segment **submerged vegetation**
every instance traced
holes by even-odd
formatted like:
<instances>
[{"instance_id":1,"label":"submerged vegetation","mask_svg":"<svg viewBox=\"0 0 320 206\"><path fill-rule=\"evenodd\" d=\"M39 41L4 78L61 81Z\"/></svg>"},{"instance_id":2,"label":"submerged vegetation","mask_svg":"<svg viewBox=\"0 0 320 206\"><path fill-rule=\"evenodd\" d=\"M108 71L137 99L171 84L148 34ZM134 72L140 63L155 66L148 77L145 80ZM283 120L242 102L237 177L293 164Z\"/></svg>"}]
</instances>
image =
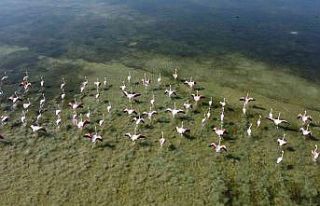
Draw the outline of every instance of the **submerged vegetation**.
<instances>
[{"instance_id":1,"label":"submerged vegetation","mask_svg":"<svg viewBox=\"0 0 320 206\"><path fill-rule=\"evenodd\" d=\"M300 72L301 66L309 57L293 64L275 60L277 56L251 55L245 47L240 50L226 46L230 39L222 41L223 32L210 39L211 30L200 32L202 18L190 22L199 36L186 29L189 25L184 25L183 16L172 16L166 13L167 8L154 13L154 5L141 1L135 4L96 1L92 3L62 3L59 8L47 2L32 1L29 10L19 13L28 6L24 4L10 8L11 3L0 3L3 14L9 16L0 20L0 75L6 73L9 78L2 86L1 115L10 114L10 122L1 126L1 133L5 138L0 144L1 195L0 200L4 205L83 205L300 205L318 205L320 201L320 182L319 163L312 160L311 152L320 139L320 107L319 103L320 89L319 84L305 77L315 75L316 71ZM154 93L156 101L155 106L159 113L152 124L148 121L137 129L147 138L134 143L123 135L135 130L134 121L121 111L129 105L119 88L130 72L133 83L127 84L128 90L142 93L139 102L132 103L132 107L140 112L149 111L149 102ZM22 110L21 105L13 110L7 98L15 92L27 68L32 86L29 92L23 95L23 102L30 98L31 106L27 115L27 127L21 126L20 119ZM199 92L207 97L188 113L173 119L163 111L176 103L178 108L182 108L183 103L191 99L191 91L179 80L191 78L196 81ZM228 151L224 153L217 153L207 146L218 139L212 128L220 125L221 107L219 103L224 97L227 101L224 126L228 133L222 140ZM73 112L66 104L75 98L84 103L84 107L78 111L84 115L91 110L91 123L82 132L71 123ZM40 81L42 75L45 81L46 102L40 124L46 128L46 132L33 133L30 127L35 121L41 96ZM305 110L314 118L310 127L314 138L304 138L299 131L301 124L295 117ZM279 112L290 124L277 129L266 117L272 107L275 117ZM255 98L244 116L239 98L248 92ZM104 141L94 143L83 137L85 132L95 132L95 125ZM277 165L276 160L282 154L276 140L285 134L289 144L283 147L284 155L282 162ZM93 83L98 77L102 83L105 76L109 87L101 87L99 103L95 98L96 90ZM211 119L202 127L201 121L208 107L208 101L212 95L213 101ZM60 129L56 129L54 112L59 106L62 110L62 124ZM180 137L175 128L182 123L191 130L187 137ZM164 90L170 85L177 90L178 97L171 99L164 95ZM80 84L86 76L89 82L85 95L80 95ZM134 83L140 81L145 75L151 79L151 86L147 87ZM65 100L61 101L60 83L65 79ZM169 17L177 21L158 30L154 28L167 22ZM178 67L179 81L173 79L172 72ZM185 16L193 7L181 7ZM251 138L247 134L249 124L253 122ZM161 131L167 141L160 147ZM268 51L275 49L260 46L256 50ZM105 120L101 128L97 124L104 114ZM262 116L260 127L255 126L260 114ZM315 66L319 62L315 60L306 66ZM157 82L160 73L162 78L161 86ZM111 113L106 112L108 105L112 105ZM320 48L315 46L309 49L315 51ZM221 16L213 21L219 23ZM192 6L200 4L187 2ZM172 7L179 10L178 4ZM221 40L220 45L213 45Z\"/></svg>"}]
</instances>

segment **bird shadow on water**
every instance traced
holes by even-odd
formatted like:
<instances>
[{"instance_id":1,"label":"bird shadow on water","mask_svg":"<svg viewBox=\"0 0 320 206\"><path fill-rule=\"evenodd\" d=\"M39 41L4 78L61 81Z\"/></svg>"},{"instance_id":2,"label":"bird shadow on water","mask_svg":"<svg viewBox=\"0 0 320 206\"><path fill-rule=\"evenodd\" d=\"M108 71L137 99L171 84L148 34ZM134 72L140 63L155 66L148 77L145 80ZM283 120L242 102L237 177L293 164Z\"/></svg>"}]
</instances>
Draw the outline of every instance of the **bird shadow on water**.
<instances>
[{"instance_id":1,"label":"bird shadow on water","mask_svg":"<svg viewBox=\"0 0 320 206\"><path fill-rule=\"evenodd\" d=\"M98 145L97 147L100 148L109 148L113 150L114 150L116 146L114 145L116 144L112 144L108 142L104 142L104 143Z\"/></svg>"},{"instance_id":2,"label":"bird shadow on water","mask_svg":"<svg viewBox=\"0 0 320 206\"><path fill-rule=\"evenodd\" d=\"M251 107L254 109L261 110L265 111L267 109L265 108L260 106L254 105Z\"/></svg>"},{"instance_id":3,"label":"bird shadow on water","mask_svg":"<svg viewBox=\"0 0 320 206\"><path fill-rule=\"evenodd\" d=\"M225 157L230 160L237 161L239 162L241 159L240 157L232 154L227 154Z\"/></svg>"}]
</instances>

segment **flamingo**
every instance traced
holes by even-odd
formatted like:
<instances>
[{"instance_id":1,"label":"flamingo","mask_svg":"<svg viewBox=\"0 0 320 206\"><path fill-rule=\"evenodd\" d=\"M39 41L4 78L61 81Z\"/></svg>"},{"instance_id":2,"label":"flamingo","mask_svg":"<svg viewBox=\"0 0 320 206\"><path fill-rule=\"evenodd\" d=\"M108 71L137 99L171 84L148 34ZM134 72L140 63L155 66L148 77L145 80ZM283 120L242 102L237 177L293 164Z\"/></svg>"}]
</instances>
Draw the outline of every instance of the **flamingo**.
<instances>
[{"instance_id":1,"label":"flamingo","mask_svg":"<svg viewBox=\"0 0 320 206\"><path fill-rule=\"evenodd\" d=\"M158 84L160 85L162 80L161 75L161 73L159 73L159 77L157 79Z\"/></svg>"},{"instance_id":2,"label":"flamingo","mask_svg":"<svg viewBox=\"0 0 320 206\"><path fill-rule=\"evenodd\" d=\"M192 110L192 104L188 102L190 101L188 100L186 100L188 101L183 104L184 107L188 112L191 108Z\"/></svg>"},{"instance_id":3,"label":"flamingo","mask_svg":"<svg viewBox=\"0 0 320 206\"><path fill-rule=\"evenodd\" d=\"M243 105L242 111L245 116L247 110L246 105Z\"/></svg>"},{"instance_id":4,"label":"flamingo","mask_svg":"<svg viewBox=\"0 0 320 206\"><path fill-rule=\"evenodd\" d=\"M130 140L134 142L140 139L143 139L147 138L143 135L141 133L137 134L136 129L135 127L135 131L134 134L128 133L125 134L125 136L130 138Z\"/></svg>"},{"instance_id":5,"label":"flamingo","mask_svg":"<svg viewBox=\"0 0 320 206\"><path fill-rule=\"evenodd\" d=\"M103 83L104 87L107 87L107 78L105 76L104 79Z\"/></svg>"},{"instance_id":6,"label":"flamingo","mask_svg":"<svg viewBox=\"0 0 320 206\"><path fill-rule=\"evenodd\" d=\"M44 93L42 95L42 100L41 98L39 107L42 108L43 108L44 104L45 104L46 100Z\"/></svg>"},{"instance_id":7,"label":"flamingo","mask_svg":"<svg viewBox=\"0 0 320 206\"><path fill-rule=\"evenodd\" d=\"M141 93L134 93L136 92L130 93L126 91L123 91L123 93L125 96L126 97L127 97L129 101L131 101L140 96L141 96Z\"/></svg>"},{"instance_id":8,"label":"flamingo","mask_svg":"<svg viewBox=\"0 0 320 206\"><path fill-rule=\"evenodd\" d=\"M178 72L177 74L178 70L179 69L175 68L174 71L173 75L172 75L175 80L177 80L178 76Z\"/></svg>"},{"instance_id":9,"label":"flamingo","mask_svg":"<svg viewBox=\"0 0 320 206\"><path fill-rule=\"evenodd\" d=\"M222 124L224 121L224 115L225 117L224 113L224 109L222 109L220 116L220 120ZM222 108L224 108L223 106Z\"/></svg>"},{"instance_id":10,"label":"flamingo","mask_svg":"<svg viewBox=\"0 0 320 206\"><path fill-rule=\"evenodd\" d=\"M143 85L147 87L148 86L151 84L151 80L149 79L147 79L146 73L144 73L144 77L141 81Z\"/></svg>"},{"instance_id":11,"label":"flamingo","mask_svg":"<svg viewBox=\"0 0 320 206\"><path fill-rule=\"evenodd\" d=\"M19 101L23 101L22 100L18 95L16 90L14 93L14 95L10 96L8 99L12 101L13 104L15 104Z\"/></svg>"},{"instance_id":12,"label":"flamingo","mask_svg":"<svg viewBox=\"0 0 320 206\"><path fill-rule=\"evenodd\" d=\"M196 104L202 99L206 97L202 95L199 95L199 91L197 89L196 94L194 94L190 95L194 98L193 99L196 103Z\"/></svg>"},{"instance_id":13,"label":"flamingo","mask_svg":"<svg viewBox=\"0 0 320 206\"><path fill-rule=\"evenodd\" d=\"M163 146L166 141L165 137L164 139L163 131L161 131L161 138L159 139L160 147L164 147Z\"/></svg>"},{"instance_id":14,"label":"flamingo","mask_svg":"<svg viewBox=\"0 0 320 206\"><path fill-rule=\"evenodd\" d=\"M36 125L32 125L30 126L32 130L34 133L43 130L41 131L46 131L46 129L44 127Z\"/></svg>"},{"instance_id":15,"label":"flamingo","mask_svg":"<svg viewBox=\"0 0 320 206\"><path fill-rule=\"evenodd\" d=\"M219 102L222 107L224 108L226 105L226 98L224 98L222 99L224 100Z\"/></svg>"},{"instance_id":16,"label":"flamingo","mask_svg":"<svg viewBox=\"0 0 320 206\"><path fill-rule=\"evenodd\" d=\"M56 124L59 129L62 121L62 120L60 115L58 115L56 120Z\"/></svg>"},{"instance_id":17,"label":"flamingo","mask_svg":"<svg viewBox=\"0 0 320 206\"><path fill-rule=\"evenodd\" d=\"M127 77L128 82L130 85L132 77L131 75L131 72L129 70L129 73Z\"/></svg>"},{"instance_id":18,"label":"flamingo","mask_svg":"<svg viewBox=\"0 0 320 206\"><path fill-rule=\"evenodd\" d=\"M140 114L139 113L138 117L134 117L133 120L134 120L136 125L142 124L145 123L143 116L142 118Z\"/></svg>"},{"instance_id":19,"label":"flamingo","mask_svg":"<svg viewBox=\"0 0 320 206\"><path fill-rule=\"evenodd\" d=\"M151 121L152 121L152 117L157 114L159 113L155 110L152 110L152 107L150 107L149 112L143 112L143 115L147 115L148 119Z\"/></svg>"},{"instance_id":20,"label":"flamingo","mask_svg":"<svg viewBox=\"0 0 320 206\"><path fill-rule=\"evenodd\" d=\"M278 165L281 161L282 162L284 154L284 153L283 149L281 152L281 156L277 158L276 164L277 163Z\"/></svg>"},{"instance_id":21,"label":"flamingo","mask_svg":"<svg viewBox=\"0 0 320 206\"><path fill-rule=\"evenodd\" d=\"M192 90L196 84L196 82L192 80L192 77L190 77L190 80L185 80L184 83L185 84Z\"/></svg>"},{"instance_id":22,"label":"flamingo","mask_svg":"<svg viewBox=\"0 0 320 206\"><path fill-rule=\"evenodd\" d=\"M109 114L112 108L112 106L110 102L108 102L107 111Z\"/></svg>"},{"instance_id":23,"label":"flamingo","mask_svg":"<svg viewBox=\"0 0 320 206\"><path fill-rule=\"evenodd\" d=\"M178 127L177 125L176 130L179 135L180 133L181 138L184 134L185 136L185 133L190 132L190 129L184 127L184 123L182 120L181 127Z\"/></svg>"},{"instance_id":24,"label":"flamingo","mask_svg":"<svg viewBox=\"0 0 320 206\"><path fill-rule=\"evenodd\" d=\"M75 99L67 104L74 110L78 109L79 108L83 108L83 103L78 103Z\"/></svg>"},{"instance_id":25,"label":"flamingo","mask_svg":"<svg viewBox=\"0 0 320 206\"><path fill-rule=\"evenodd\" d=\"M28 109L30 107L31 103L29 99L30 98L27 98L28 102L27 103L23 103L23 107L24 109Z\"/></svg>"},{"instance_id":26,"label":"flamingo","mask_svg":"<svg viewBox=\"0 0 320 206\"><path fill-rule=\"evenodd\" d=\"M44 84L45 82L42 75L40 78L41 79L40 84L41 88L44 88Z\"/></svg>"},{"instance_id":27,"label":"flamingo","mask_svg":"<svg viewBox=\"0 0 320 206\"><path fill-rule=\"evenodd\" d=\"M170 99L172 96L172 95L176 95L176 91L173 89L172 88L171 84L170 86L169 84L169 89L167 89L166 88L165 93Z\"/></svg>"},{"instance_id":28,"label":"flamingo","mask_svg":"<svg viewBox=\"0 0 320 206\"><path fill-rule=\"evenodd\" d=\"M126 90L126 86L124 81L122 81L122 85L120 87L121 90L124 91Z\"/></svg>"},{"instance_id":29,"label":"flamingo","mask_svg":"<svg viewBox=\"0 0 320 206\"><path fill-rule=\"evenodd\" d=\"M244 101L244 105L248 105L249 102L254 101L255 101L255 99L251 97L249 97L249 93L247 93L246 96L242 97L238 100L243 101Z\"/></svg>"},{"instance_id":30,"label":"flamingo","mask_svg":"<svg viewBox=\"0 0 320 206\"><path fill-rule=\"evenodd\" d=\"M101 86L101 81L100 83L99 78L96 78L98 79L94 82L94 86L95 85L97 89Z\"/></svg>"},{"instance_id":31,"label":"flamingo","mask_svg":"<svg viewBox=\"0 0 320 206\"><path fill-rule=\"evenodd\" d=\"M257 125L257 127L259 127L261 123L261 115L259 115L259 117L256 123Z\"/></svg>"},{"instance_id":32,"label":"flamingo","mask_svg":"<svg viewBox=\"0 0 320 206\"><path fill-rule=\"evenodd\" d=\"M273 122L277 129L278 129L278 126L283 123L290 123L288 121L280 119L280 113L279 111L278 117L276 119L274 118L267 117L267 119Z\"/></svg>"},{"instance_id":33,"label":"flamingo","mask_svg":"<svg viewBox=\"0 0 320 206\"><path fill-rule=\"evenodd\" d=\"M83 136L91 140L92 143L96 143L98 141L102 142L102 136L97 133L97 130L95 125L95 133L87 133Z\"/></svg>"},{"instance_id":34,"label":"flamingo","mask_svg":"<svg viewBox=\"0 0 320 206\"><path fill-rule=\"evenodd\" d=\"M207 112L206 115L207 119L209 120L211 116L211 107L209 107Z\"/></svg>"},{"instance_id":35,"label":"flamingo","mask_svg":"<svg viewBox=\"0 0 320 206\"><path fill-rule=\"evenodd\" d=\"M100 121L98 122L100 127L102 127L103 124L105 120L105 116L104 113L102 119L98 120Z\"/></svg>"},{"instance_id":36,"label":"flamingo","mask_svg":"<svg viewBox=\"0 0 320 206\"><path fill-rule=\"evenodd\" d=\"M176 109L176 103L174 103L174 108L173 109L169 108L168 108L164 111L169 112L172 114L172 118L175 118L176 115L180 113L184 114L185 113L184 110L180 109Z\"/></svg>"},{"instance_id":37,"label":"flamingo","mask_svg":"<svg viewBox=\"0 0 320 206\"><path fill-rule=\"evenodd\" d=\"M124 111L122 112L129 114L127 115L137 114L137 112L133 109L126 108L122 110Z\"/></svg>"},{"instance_id":38,"label":"flamingo","mask_svg":"<svg viewBox=\"0 0 320 206\"><path fill-rule=\"evenodd\" d=\"M25 124L26 122L26 114L24 110L23 109L22 114L20 118L22 124Z\"/></svg>"},{"instance_id":39,"label":"flamingo","mask_svg":"<svg viewBox=\"0 0 320 206\"><path fill-rule=\"evenodd\" d=\"M40 110L39 109L38 114L36 118L36 123L39 124L39 122L42 116L42 111Z\"/></svg>"},{"instance_id":40,"label":"flamingo","mask_svg":"<svg viewBox=\"0 0 320 206\"><path fill-rule=\"evenodd\" d=\"M302 126L299 130L300 132L301 130L302 135L306 137L308 137L312 136L312 133L310 129L309 131L309 123L306 128L305 130Z\"/></svg>"},{"instance_id":41,"label":"flamingo","mask_svg":"<svg viewBox=\"0 0 320 206\"><path fill-rule=\"evenodd\" d=\"M74 110L74 112L72 116L72 124L76 126L77 126L78 122L77 117L78 116L76 112Z\"/></svg>"},{"instance_id":42,"label":"flamingo","mask_svg":"<svg viewBox=\"0 0 320 206\"><path fill-rule=\"evenodd\" d=\"M7 115L1 115L0 117L2 125L6 124L9 120L9 116Z\"/></svg>"},{"instance_id":43,"label":"flamingo","mask_svg":"<svg viewBox=\"0 0 320 206\"><path fill-rule=\"evenodd\" d=\"M156 95L152 94L152 99L150 101L151 106L154 107L155 101L155 96Z\"/></svg>"},{"instance_id":44,"label":"flamingo","mask_svg":"<svg viewBox=\"0 0 320 206\"><path fill-rule=\"evenodd\" d=\"M1 81L1 83L9 78L8 77L8 76L6 72L4 72L4 76L2 76Z\"/></svg>"},{"instance_id":45,"label":"flamingo","mask_svg":"<svg viewBox=\"0 0 320 206\"><path fill-rule=\"evenodd\" d=\"M273 119L273 112L272 114L273 110L271 107L269 114L268 115L269 120L270 119Z\"/></svg>"},{"instance_id":46,"label":"flamingo","mask_svg":"<svg viewBox=\"0 0 320 206\"><path fill-rule=\"evenodd\" d=\"M287 140L285 138L285 133L282 138L278 138L277 141L278 144L280 148L285 145L287 144Z\"/></svg>"},{"instance_id":47,"label":"flamingo","mask_svg":"<svg viewBox=\"0 0 320 206\"><path fill-rule=\"evenodd\" d=\"M311 150L312 158L313 161L316 162L319 156L320 152L317 151L318 149L317 145L315 145L315 149L313 150Z\"/></svg>"},{"instance_id":48,"label":"flamingo","mask_svg":"<svg viewBox=\"0 0 320 206\"><path fill-rule=\"evenodd\" d=\"M226 132L226 129L220 128L221 129L214 127L213 129L218 136L219 138L223 136Z\"/></svg>"},{"instance_id":49,"label":"flamingo","mask_svg":"<svg viewBox=\"0 0 320 206\"><path fill-rule=\"evenodd\" d=\"M297 118L301 120L305 126L306 123L307 125L307 123L312 121L312 117L309 115L307 115L307 111L305 109L304 114L298 114Z\"/></svg>"},{"instance_id":50,"label":"flamingo","mask_svg":"<svg viewBox=\"0 0 320 206\"><path fill-rule=\"evenodd\" d=\"M251 122L248 129L247 128L247 133L250 138L251 136L252 131L251 128L253 124Z\"/></svg>"},{"instance_id":51,"label":"flamingo","mask_svg":"<svg viewBox=\"0 0 320 206\"><path fill-rule=\"evenodd\" d=\"M212 107L213 101L213 97L210 97L210 99L208 103L209 107Z\"/></svg>"},{"instance_id":52,"label":"flamingo","mask_svg":"<svg viewBox=\"0 0 320 206\"><path fill-rule=\"evenodd\" d=\"M202 128L204 126L207 121L207 118L205 113L203 118L202 118L201 122Z\"/></svg>"},{"instance_id":53,"label":"flamingo","mask_svg":"<svg viewBox=\"0 0 320 206\"><path fill-rule=\"evenodd\" d=\"M212 143L208 146L211 147L216 153L227 152L227 147L225 145L221 145L221 138L219 138L218 144L214 143Z\"/></svg>"},{"instance_id":54,"label":"flamingo","mask_svg":"<svg viewBox=\"0 0 320 206\"><path fill-rule=\"evenodd\" d=\"M23 81L28 81L29 75L28 76L28 71L26 69L25 74L23 78Z\"/></svg>"},{"instance_id":55,"label":"flamingo","mask_svg":"<svg viewBox=\"0 0 320 206\"><path fill-rule=\"evenodd\" d=\"M82 113L80 116L80 120L77 124L77 126L79 129L83 129L86 125L90 123L90 121L86 120L83 121L82 117Z\"/></svg>"},{"instance_id":56,"label":"flamingo","mask_svg":"<svg viewBox=\"0 0 320 206\"><path fill-rule=\"evenodd\" d=\"M88 83L88 80L86 76L84 76L84 80L85 79L82 83L82 86L83 84L85 88L86 87Z\"/></svg>"},{"instance_id":57,"label":"flamingo","mask_svg":"<svg viewBox=\"0 0 320 206\"><path fill-rule=\"evenodd\" d=\"M91 111L89 107L88 106L88 110L86 114L85 114L88 120L90 120L91 115Z\"/></svg>"},{"instance_id":58,"label":"flamingo","mask_svg":"<svg viewBox=\"0 0 320 206\"><path fill-rule=\"evenodd\" d=\"M65 80L66 79L62 78L62 83L60 85L60 89L63 91L66 84Z\"/></svg>"}]
</instances>

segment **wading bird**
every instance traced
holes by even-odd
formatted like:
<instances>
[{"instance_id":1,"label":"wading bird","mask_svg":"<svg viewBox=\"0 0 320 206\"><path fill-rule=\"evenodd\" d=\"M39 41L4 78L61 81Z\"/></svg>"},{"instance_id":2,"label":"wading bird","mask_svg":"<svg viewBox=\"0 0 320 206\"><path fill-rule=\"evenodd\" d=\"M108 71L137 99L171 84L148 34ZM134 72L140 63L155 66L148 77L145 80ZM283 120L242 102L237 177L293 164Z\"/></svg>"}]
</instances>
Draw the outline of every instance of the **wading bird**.
<instances>
[{"instance_id":1,"label":"wading bird","mask_svg":"<svg viewBox=\"0 0 320 206\"><path fill-rule=\"evenodd\" d=\"M138 126L140 124L144 124L145 122L143 116L142 118L140 114L138 114L138 117L134 117L133 120L134 120L136 125Z\"/></svg>"},{"instance_id":2,"label":"wading bird","mask_svg":"<svg viewBox=\"0 0 320 206\"><path fill-rule=\"evenodd\" d=\"M36 125L32 125L30 126L32 130L34 133L43 130L41 131L46 131L46 129L44 127Z\"/></svg>"},{"instance_id":3,"label":"wading bird","mask_svg":"<svg viewBox=\"0 0 320 206\"><path fill-rule=\"evenodd\" d=\"M161 138L159 140L160 146L161 148L164 144L166 140L164 137L163 132L162 130L161 132Z\"/></svg>"},{"instance_id":4,"label":"wading bird","mask_svg":"<svg viewBox=\"0 0 320 206\"><path fill-rule=\"evenodd\" d=\"M180 113L185 114L184 110L180 109L176 109L176 103L174 103L174 108L172 109L173 108L168 108L164 111L166 112L170 112L172 114L172 118L174 119L176 115Z\"/></svg>"},{"instance_id":5,"label":"wading bird","mask_svg":"<svg viewBox=\"0 0 320 206\"><path fill-rule=\"evenodd\" d=\"M280 119L280 113L279 111L278 117L276 119L274 118L267 117L267 119L273 122L277 129L278 129L278 126L283 123L287 123L288 125L289 122L285 120Z\"/></svg>"},{"instance_id":6,"label":"wading bird","mask_svg":"<svg viewBox=\"0 0 320 206\"><path fill-rule=\"evenodd\" d=\"M226 98L224 98L222 99L224 100L219 102L223 109L226 105Z\"/></svg>"},{"instance_id":7,"label":"wading bird","mask_svg":"<svg viewBox=\"0 0 320 206\"><path fill-rule=\"evenodd\" d=\"M178 134L180 134L181 137L187 133L188 132L190 132L190 129L184 127L184 123L182 120L181 127L176 126L176 130Z\"/></svg>"},{"instance_id":8,"label":"wading bird","mask_svg":"<svg viewBox=\"0 0 320 206\"><path fill-rule=\"evenodd\" d=\"M174 71L173 75L172 75L175 80L177 80L178 76L178 69L176 68L175 67Z\"/></svg>"},{"instance_id":9,"label":"wading bird","mask_svg":"<svg viewBox=\"0 0 320 206\"><path fill-rule=\"evenodd\" d=\"M257 127L259 127L261 123L261 115L259 115L259 117L256 123L257 125Z\"/></svg>"},{"instance_id":10,"label":"wading bird","mask_svg":"<svg viewBox=\"0 0 320 206\"><path fill-rule=\"evenodd\" d=\"M83 108L83 103L81 103L77 102L75 99L67 104L74 110L78 109L79 108Z\"/></svg>"},{"instance_id":11,"label":"wading bird","mask_svg":"<svg viewBox=\"0 0 320 206\"><path fill-rule=\"evenodd\" d=\"M208 103L209 107L212 107L213 103L213 97L210 97L210 99Z\"/></svg>"},{"instance_id":12,"label":"wading bird","mask_svg":"<svg viewBox=\"0 0 320 206\"><path fill-rule=\"evenodd\" d=\"M227 149L225 145L221 145L221 138L219 138L218 144L214 143L212 143L208 146L211 147L216 153L227 152Z\"/></svg>"},{"instance_id":13,"label":"wading bird","mask_svg":"<svg viewBox=\"0 0 320 206\"><path fill-rule=\"evenodd\" d=\"M192 110L192 106L193 107L191 103L190 104L188 99L187 102L184 103L183 106L186 110L188 112L191 108Z\"/></svg>"},{"instance_id":14,"label":"wading bird","mask_svg":"<svg viewBox=\"0 0 320 206\"><path fill-rule=\"evenodd\" d=\"M99 78L96 78L98 79L94 82L94 86L95 85L97 89L101 86L101 81L100 83Z\"/></svg>"},{"instance_id":15,"label":"wading bird","mask_svg":"<svg viewBox=\"0 0 320 206\"><path fill-rule=\"evenodd\" d=\"M299 130L302 134L304 137L308 137L312 136L312 133L310 129L309 131L309 123L306 128L306 129L303 127L302 126Z\"/></svg>"},{"instance_id":16,"label":"wading bird","mask_svg":"<svg viewBox=\"0 0 320 206\"><path fill-rule=\"evenodd\" d=\"M318 149L317 145L315 145L315 149L313 150L311 150L312 158L313 161L316 162L319 156L320 152L317 151Z\"/></svg>"},{"instance_id":17,"label":"wading bird","mask_svg":"<svg viewBox=\"0 0 320 206\"><path fill-rule=\"evenodd\" d=\"M249 128L247 130L247 134L250 138L251 136L252 131L251 128L253 124L251 123L250 122Z\"/></svg>"},{"instance_id":18,"label":"wading bird","mask_svg":"<svg viewBox=\"0 0 320 206\"><path fill-rule=\"evenodd\" d=\"M91 139L89 140L93 143L96 143L98 141L102 142L102 136L97 133L97 130L95 125L95 133L87 133L83 136L85 137L89 139Z\"/></svg>"},{"instance_id":19,"label":"wading bird","mask_svg":"<svg viewBox=\"0 0 320 206\"><path fill-rule=\"evenodd\" d=\"M303 125L310 123L312 121L312 117L309 115L307 115L307 111L305 109L304 114L298 114L297 118L301 120L303 123Z\"/></svg>"},{"instance_id":20,"label":"wading bird","mask_svg":"<svg viewBox=\"0 0 320 206\"><path fill-rule=\"evenodd\" d=\"M128 114L129 115L135 114L136 116L137 113L134 109L126 108L122 110L124 111L123 112Z\"/></svg>"},{"instance_id":21,"label":"wading bird","mask_svg":"<svg viewBox=\"0 0 320 206\"><path fill-rule=\"evenodd\" d=\"M285 145L287 144L287 140L285 138L285 133L282 138L278 138L277 140L278 146L279 144L279 148L280 148Z\"/></svg>"},{"instance_id":22,"label":"wading bird","mask_svg":"<svg viewBox=\"0 0 320 206\"><path fill-rule=\"evenodd\" d=\"M124 94L127 99L128 97L128 99L130 102L136 98L142 95L140 94L142 93L136 93L134 92L130 93L126 91L123 91L123 95Z\"/></svg>"},{"instance_id":23,"label":"wading bird","mask_svg":"<svg viewBox=\"0 0 320 206\"><path fill-rule=\"evenodd\" d=\"M249 93L247 93L246 96L242 97L238 100L243 101L244 101L244 105L248 105L249 102L254 101L255 101L255 99L251 97L249 97Z\"/></svg>"},{"instance_id":24,"label":"wading bird","mask_svg":"<svg viewBox=\"0 0 320 206\"><path fill-rule=\"evenodd\" d=\"M172 86L170 85L169 84L169 89L167 89L166 88L165 93L169 98L171 98L173 94L174 95L176 96L176 92L173 88L172 90Z\"/></svg>"},{"instance_id":25,"label":"wading bird","mask_svg":"<svg viewBox=\"0 0 320 206\"><path fill-rule=\"evenodd\" d=\"M131 141L135 142L137 140L141 139L145 139L146 137L140 133L138 135L136 132L136 127L135 130L134 134L128 133L125 134L125 136L130 138Z\"/></svg>"},{"instance_id":26,"label":"wading bird","mask_svg":"<svg viewBox=\"0 0 320 206\"><path fill-rule=\"evenodd\" d=\"M192 80L192 77L190 77L190 80L185 80L183 83L187 85L192 91L193 89L196 84L196 82Z\"/></svg>"},{"instance_id":27,"label":"wading bird","mask_svg":"<svg viewBox=\"0 0 320 206\"><path fill-rule=\"evenodd\" d=\"M201 95L199 95L199 91L197 89L196 94L191 94L191 97L192 95L194 102L195 100L196 106L200 100L205 98L205 96Z\"/></svg>"},{"instance_id":28,"label":"wading bird","mask_svg":"<svg viewBox=\"0 0 320 206\"><path fill-rule=\"evenodd\" d=\"M278 165L281 161L282 162L284 154L284 153L283 149L281 152L281 156L277 158L276 164L277 163Z\"/></svg>"},{"instance_id":29,"label":"wading bird","mask_svg":"<svg viewBox=\"0 0 320 206\"><path fill-rule=\"evenodd\" d=\"M226 129L221 128L219 129L215 127L214 126L213 131L215 131L215 132L218 136L219 138L223 136L226 132Z\"/></svg>"},{"instance_id":30,"label":"wading bird","mask_svg":"<svg viewBox=\"0 0 320 206\"><path fill-rule=\"evenodd\" d=\"M82 117L82 113L80 116L80 120L77 124L77 127L82 130L86 125L90 123L90 121L86 120L83 121Z\"/></svg>"},{"instance_id":31,"label":"wading bird","mask_svg":"<svg viewBox=\"0 0 320 206\"><path fill-rule=\"evenodd\" d=\"M149 112L143 112L143 115L146 115L148 118L151 123L152 121L152 117L157 114L159 113L155 110L152 110L152 107L150 107Z\"/></svg>"},{"instance_id":32,"label":"wading bird","mask_svg":"<svg viewBox=\"0 0 320 206\"><path fill-rule=\"evenodd\" d=\"M29 102L23 103L23 107L24 109L28 109L30 107L31 103L28 97L27 100Z\"/></svg>"}]
</instances>

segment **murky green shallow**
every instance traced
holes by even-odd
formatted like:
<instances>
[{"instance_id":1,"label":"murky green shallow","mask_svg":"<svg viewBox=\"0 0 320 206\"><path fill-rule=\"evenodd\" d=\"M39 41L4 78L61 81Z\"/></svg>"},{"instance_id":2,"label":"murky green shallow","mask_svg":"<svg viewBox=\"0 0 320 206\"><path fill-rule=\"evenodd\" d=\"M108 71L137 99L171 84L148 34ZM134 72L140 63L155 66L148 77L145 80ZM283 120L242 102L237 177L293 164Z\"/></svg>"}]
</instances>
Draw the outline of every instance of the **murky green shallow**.
<instances>
[{"instance_id":1,"label":"murky green shallow","mask_svg":"<svg viewBox=\"0 0 320 206\"><path fill-rule=\"evenodd\" d=\"M319 163L312 162L311 151L320 138L319 123L320 99L319 72L320 32L319 3L315 1L302 2L298 1L223 1L188 0L166 1L73 1L54 3L50 1L6 1L0 1L0 73L6 71L10 78L3 88L5 95L1 100L1 113L5 110L12 115L11 122L1 128L1 133L7 137L8 142L0 143L0 200L3 205L318 205L320 201L320 182ZM157 109L162 111L176 102L179 107L190 97L190 90L179 82L173 80L171 73L178 67L181 79L193 77L197 82L201 93L214 99L213 117L205 127L201 127L201 120L207 108L207 99L196 109L183 118L185 125L191 128L190 138L182 138L176 134L175 127L181 123L180 119L172 120L163 112L158 115L154 124L142 126L139 130L147 136L146 140L134 144L124 137L124 133L134 131L134 124L121 111L128 103L121 95L119 87L130 71L134 81L139 81L145 73L155 82L161 72L163 84L173 84L181 98L170 100L162 94L165 86L160 87L156 84L146 90L143 86L129 85L130 90L142 92L141 103L133 106L141 112L149 110L149 99L155 93ZM7 99L16 89L27 67L33 87L28 95L33 105L28 115L29 124L33 123L40 97L39 80L42 74L46 81L47 111L43 114L42 124L48 128L48 135L36 135L29 129L19 126L21 107L12 113ZM90 89L83 100L85 107L81 110L84 114L89 108L92 113L92 122L96 122L105 113L105 126L99 130L104 139L101 144L93 144L82 137L83 133L70 125L71 112L66 106L67 101L75 97L79 99L79 83L88 76ZM218 140L211 128L219 124L220 110L219 102L224 97L228 98L224 123L229 135L222 141L228 148L228 154L216 154L207 145ZM57 106L60 92L59 87L63 76L66 80L66 99L62 116L64 123L60 131L56 131L54 125L54 110ZM304 139L298 131L300 123L295 116L306 109L313 118L312 131L316 139ZM291 124L278 130L264 118L269 112L271 107ZM102 81L105 76L113 87L102 91L100 104L94 101L95 90L93 84L98 76ZM276 159L280 154L276 141L285 132L289 143L285 150L283 163L276 165ZM242 114L239 98L248 92L258 100L250 105L247 116ZM163 130L167 141L162 149L158 145ZM247 137L246 130L250 123L254 123L252 137ZM105 112L109 100L114 107L111 116ZM256 128L255 123L260 113L263 117L261 126ZM94 130L94 123L84 131Z\"/></svg>"}]
</instances>

